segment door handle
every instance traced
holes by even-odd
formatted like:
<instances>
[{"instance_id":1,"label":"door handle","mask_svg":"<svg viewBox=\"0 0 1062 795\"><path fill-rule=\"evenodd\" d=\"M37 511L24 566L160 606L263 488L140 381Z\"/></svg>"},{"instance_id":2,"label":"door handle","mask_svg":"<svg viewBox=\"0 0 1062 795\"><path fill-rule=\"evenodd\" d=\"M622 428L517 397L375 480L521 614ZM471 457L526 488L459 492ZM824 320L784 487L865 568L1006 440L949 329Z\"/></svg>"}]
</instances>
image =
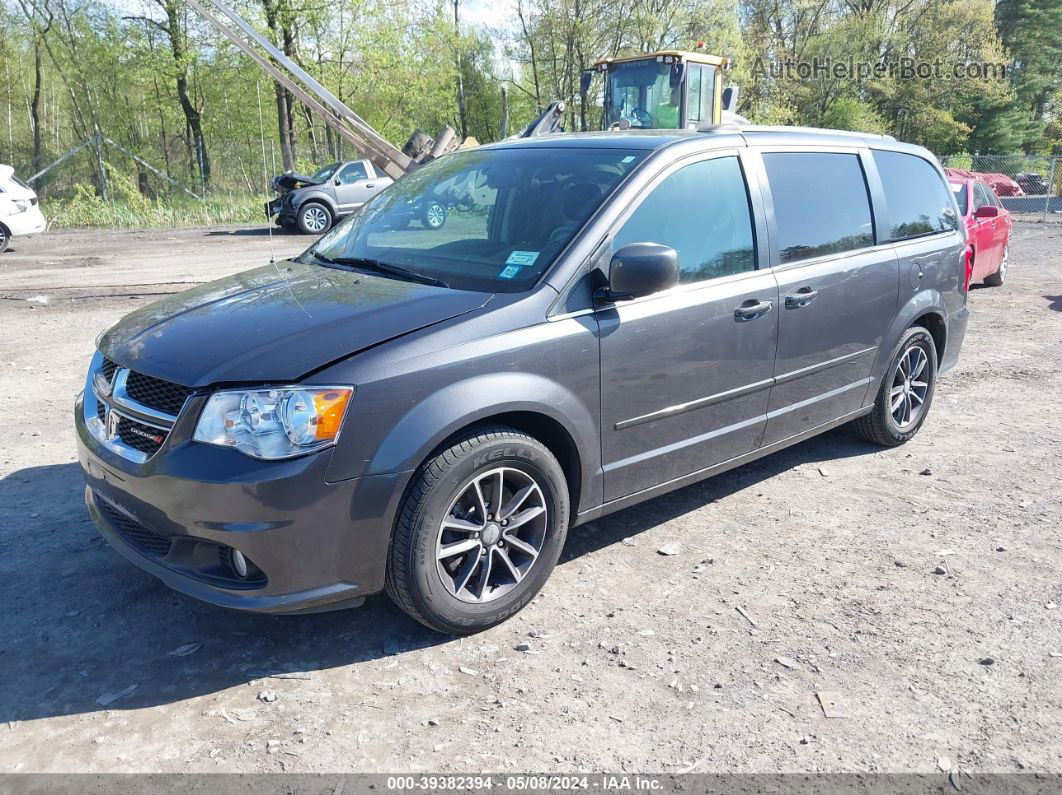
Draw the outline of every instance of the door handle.
<instances>
[{"instance_id":1,"label":"door handle","mask_svg":"<svg viewBox=\"0 0 1062 795\"><path fill-rule=\"evenodd\" d=\"M735 320L739 322L744 322L752 320L769 312L773 307L773 302L769 300L765 301L758 301L755 299L749 299L735 309Z\"/></svg>"},{"instance_id":2,"label":"door handle","mask_svg":"<svg viewBox=\"0 0 1062 795\"><path fill-rule=\"evenodd\" d=\"M372 188L374 187L374 183L368 183L364 186L367 188Z\"/></svg>"},{"instance_id":3,"label":"door handle","mask_svg":"<svg viewBox=\"0 0 1062 795\"><path fill-rule=\"evenodd\" d=\"M813 301L819 292L809 287L804 287L794 293L790 294L785 297L785 309L797 309L805 307Z\"/></svg>"}]
</instances>

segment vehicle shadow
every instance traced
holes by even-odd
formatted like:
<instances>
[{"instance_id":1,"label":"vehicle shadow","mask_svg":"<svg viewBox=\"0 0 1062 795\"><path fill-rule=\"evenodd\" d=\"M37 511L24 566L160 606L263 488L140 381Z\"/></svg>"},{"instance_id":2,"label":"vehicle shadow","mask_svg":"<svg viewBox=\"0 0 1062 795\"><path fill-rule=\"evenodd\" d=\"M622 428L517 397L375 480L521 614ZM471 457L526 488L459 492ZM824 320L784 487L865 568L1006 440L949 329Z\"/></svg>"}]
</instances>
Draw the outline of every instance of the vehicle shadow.
<instances>
[{"instance_id":1,"label":"vehicle shadow","mask_svg":"<svg viewBox=\"0 0 1062 795\"><path fill-rule=\"evenodd\" d=\"M265 616L222 610L177 594L115 553L90 525L83 503L83 479L77 463L21 469L0 480L0 595L0 677L7 686L0 689L0 723L90 713L105 709L134 709L170 703L227 689L272 674L294 673L301 678L315 676L318 672L450 642L449 638L422 628L382 597L369 599L361 609L301 616ZM836 431L728 473L577 528L570 535L561 564L675 518L802 463L866 454L875 449L843 431ZM187 657L170 654L186 644L202 644ZM134 688L117 700L106 698Z\"/></svg>"},{"instance_id":2,"label":"vehicle shadow","mask_svg":"<svg viewBox=\"0 0 1062 795\"><path fill-rule=\"evenodd\" d=\"M1054 311L1062 312L1062 295L1053 296L1047 295L1042 296L1050 302L1048 308Z\"/></svg>"},{"instance_id":3,"label":"vehicle shadow","mask_svg":"<svg viewBox=\"0 0 1062 795\"><path fill-rule=\"evenodd\" d=\"M282 227L273 225L271 222L258 227L250 227L237 229L223 230L211 230L206 232L206 236L239 236L268 237L270 233L271 226L273 236L295 237L306 237L308 241L313 237L308 235L303 235L299 232L294 230L288 230Z\"/></svg>"}]
</instances>

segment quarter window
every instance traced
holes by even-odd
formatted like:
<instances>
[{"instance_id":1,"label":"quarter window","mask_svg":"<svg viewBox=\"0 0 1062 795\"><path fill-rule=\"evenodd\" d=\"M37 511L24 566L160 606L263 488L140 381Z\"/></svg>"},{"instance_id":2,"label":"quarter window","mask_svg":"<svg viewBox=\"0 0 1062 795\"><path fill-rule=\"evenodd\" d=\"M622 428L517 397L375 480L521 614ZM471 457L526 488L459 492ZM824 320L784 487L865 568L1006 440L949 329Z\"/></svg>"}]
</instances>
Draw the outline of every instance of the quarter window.
<instances>
[{"instance_id":1,"label":"quarter window","mask_svg":"<svg viewBox=\"0 0 1062 795\"><path fill-rule=\"evenodd\" d=\"M681 283L690 283L755 269L754 245L748 192L737 157L721 157L691 164L674 172L653 189L621 227L613 240L613 251L631 243L649 242L670 246L678 253Z\"/></svg>"},{"instance_id":2,"label":"quarter window","mask_svg":"<svg viewBox=\"0 0 1062 795\"><path fill-rule=\"evenodd\" d=\"M781 264L871 246L874 240L871 210L865 181L858 154L784 152L763 154L763 158L773 199Z\"/></svg>"},{"instance_id":3,"label":"quarter window","mask_svg":"<svg viewBox=\"0 0 1062 795\"><path fill-rule=\"evenodd\" d=\"M951 195L936 169L925 159L913 154L878 150L873 153L884 190L890 223L890 235L893 241L957 229L957 219ZM975 186L974 200L977 207L977 191Z\"/></svg>"}]
</instances>

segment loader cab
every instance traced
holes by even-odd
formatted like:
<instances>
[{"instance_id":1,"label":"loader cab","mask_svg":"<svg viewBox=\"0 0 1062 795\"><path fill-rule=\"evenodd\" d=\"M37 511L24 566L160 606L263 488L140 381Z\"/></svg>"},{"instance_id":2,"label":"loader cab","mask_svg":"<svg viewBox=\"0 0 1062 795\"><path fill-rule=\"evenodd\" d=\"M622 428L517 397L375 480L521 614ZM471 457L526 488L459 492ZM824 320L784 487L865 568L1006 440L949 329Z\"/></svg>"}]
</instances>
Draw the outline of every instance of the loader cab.
<instances>
[{"instance_id":1,"label":"loader cab","mask_svg":"<svg viewBox=\"0 0 1062 795\"><path fill-rule=\"evenodd\" d=\"M699 52L663 51L628 57L602 59L583 75L582 87L584 95L588 92L594 73L600 73L604 78L603 113L602 125L603 129L702 129L719 123L722 116L722 73L729 63L728 59Z\"/></svg>"}]
</instances>

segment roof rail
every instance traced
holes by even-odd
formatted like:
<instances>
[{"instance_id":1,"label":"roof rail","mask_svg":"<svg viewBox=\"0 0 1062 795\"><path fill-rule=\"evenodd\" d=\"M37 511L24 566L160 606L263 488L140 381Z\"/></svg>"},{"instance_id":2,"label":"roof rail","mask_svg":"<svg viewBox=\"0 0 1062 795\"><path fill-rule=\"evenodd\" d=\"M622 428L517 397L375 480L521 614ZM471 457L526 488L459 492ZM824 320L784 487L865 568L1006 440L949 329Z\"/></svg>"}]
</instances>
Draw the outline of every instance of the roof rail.
<instances>
[{"instance_id":1,"label":"roof rail","mask_svg":"<svg viewBox=\"0 0 1062 795\"><path fill-rule=\"evenodd\" d=\"M888 135L826 128L820 128L801 126L765 125L746 124L741 126L742 132L754 133L759 132L795 132L853 137L896 142L895 136Z\"/></svg>"}]
</instances>

